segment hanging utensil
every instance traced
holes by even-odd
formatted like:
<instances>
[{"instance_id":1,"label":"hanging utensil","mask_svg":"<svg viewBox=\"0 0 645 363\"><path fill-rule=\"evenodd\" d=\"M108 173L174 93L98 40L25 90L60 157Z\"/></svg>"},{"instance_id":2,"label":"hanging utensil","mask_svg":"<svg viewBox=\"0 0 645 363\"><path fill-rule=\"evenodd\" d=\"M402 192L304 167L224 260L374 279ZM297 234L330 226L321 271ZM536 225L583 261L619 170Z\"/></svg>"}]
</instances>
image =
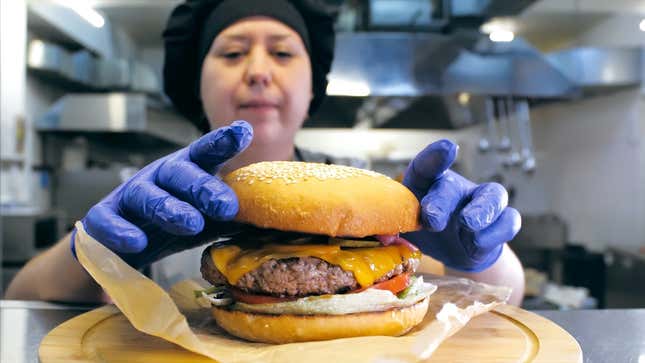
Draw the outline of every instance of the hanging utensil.
<instances>
[{"instance_id":1,"label":"hanging utensil","mask_svg":"<svg viewBox=\"0 0 645 363\"><path fill-rule=\"evenodd\" d=\"M506 167L517 166L521 163L520 145L518 121L514 106L514 102L511 97L507 97L505 101L506 114L508 121L508 134L510 145L510 151L507 157L502 160L502 164Z\"/></svg>"},{"instance_id":2,"label":"hanging utensil","mask_svg":"<svg viewBox=\"0 0 645 363\"><path fill-rule=\"evenodd\" d=\"M494 106L493 101L491 97L486 97L484 105L484 114L486 125L482 132L482 135L479 141L478 148L480 152L486 152L490 150L491 146L496 143L497 136L497 132L494 119Z\"/></svg>"},{"instance_id":3,"label":"hanging utensil","mask_svg":"<svg viewBox=\"0 0 645 363\"><path fill-rule=\"evenodd\" d=\"M499 122L499 130L500 136L499 141L497 145L497 149L502 152L507 152L511 149L510 128L506 103L504 98L498 98L496 102L497 113Z\"/></svg>"},{"instance_id":4,"label":"hanging utensil","mask_svg":"<svg viewBox=\"0 0 645 363\"><path fill-rule=\"evenodd\" d=\"M521 147L522 170L528 173L530 173L534 171L536 167L536 161L534 155L532 141L532 136L530 120L530 112L528 102L527 100L523 100L516 103L516 111Z\"/></svg>"}]
</instances>

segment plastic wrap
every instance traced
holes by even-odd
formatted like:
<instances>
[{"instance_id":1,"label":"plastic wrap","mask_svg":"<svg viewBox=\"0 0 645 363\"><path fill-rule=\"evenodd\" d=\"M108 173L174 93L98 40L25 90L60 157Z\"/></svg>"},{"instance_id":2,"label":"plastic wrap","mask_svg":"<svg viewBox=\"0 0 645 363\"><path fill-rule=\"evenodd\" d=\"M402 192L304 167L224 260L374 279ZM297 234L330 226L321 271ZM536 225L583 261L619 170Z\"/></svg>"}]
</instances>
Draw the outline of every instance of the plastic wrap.
<instances>
[{"instance_id":1,"label":"plastic wrap","mask_svg":"<svg viewBox=\"0 0 645 363\"><path fill-rule=\"evenodd\" d=\"M471 318L485 312L506 301L510 295L510 289L478 283L465 279L424 275L426 281L437 285L438 289L430 298L430 306L424 321L404 336L396 337L376 336L276 345L248 342L228 335L219 329L211 317L209 309L204 309L196 303L193 291L204 287L202 282L188 280L177 283L168 293L152 281L128 265L116 255L87 234L81 223L76 223L77 233L76 250L79 261L108 294L114 303L137 330L160 338L223 363L232 362L270 362L299 361L315 363L327 363L333 361L372 362L415 362L429 357L443 341L463 327Z\"/></svg>"}]
</instances>

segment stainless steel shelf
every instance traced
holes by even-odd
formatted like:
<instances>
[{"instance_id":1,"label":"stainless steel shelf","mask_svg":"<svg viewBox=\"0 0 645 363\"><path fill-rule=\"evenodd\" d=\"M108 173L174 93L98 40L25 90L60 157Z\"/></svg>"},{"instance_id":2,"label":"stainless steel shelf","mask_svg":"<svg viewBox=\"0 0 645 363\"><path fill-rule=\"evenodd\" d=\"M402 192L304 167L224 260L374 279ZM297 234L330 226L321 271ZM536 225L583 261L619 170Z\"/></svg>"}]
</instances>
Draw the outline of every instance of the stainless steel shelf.
<instances>
[{"instance_id":1,"label":"stainless steel shelf","mask_svg":"<svg viewBox=\"0 0 645 363\"><path fill-rule=\"evenodd\" d=\"M120 90L138 92L142 92L153 96L160 97L160 86L157 76L149 66L136 61L131 61L117 58L113 59L97 58L86 50L80 50L72 53L59 45L38 39L34 39L29 42L27 68L33 74L72 91L95 91Z\"/></svg>"},{"instance_id":2,"label":"stainless steel shelf","mask_svg":"<svg viewBox=\"0 0 645 363\"><path fill-rule=\"evenodd\" d=\"M106 133L115 137L134 134L140 137L156 139L180 146L186 145L202 135L195 127L185 119L170 109L148 98L145 94L137 93L102 93L98 94L82 93L71 93L66 95L54 104L46 114L36 122L36 129L43 133Z\"/></svg>"}]
</instances>

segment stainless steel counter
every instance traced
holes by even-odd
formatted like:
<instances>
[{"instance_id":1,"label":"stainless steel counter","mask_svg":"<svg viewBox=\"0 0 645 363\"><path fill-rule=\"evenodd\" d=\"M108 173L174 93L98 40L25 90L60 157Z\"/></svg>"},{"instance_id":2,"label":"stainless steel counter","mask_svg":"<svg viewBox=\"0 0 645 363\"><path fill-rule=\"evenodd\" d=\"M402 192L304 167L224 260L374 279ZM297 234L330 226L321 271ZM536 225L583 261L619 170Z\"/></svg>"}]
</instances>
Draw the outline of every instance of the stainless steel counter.
<instances>
[{"instance_id":1,"label":"stainless steel counter","mask_svg":"<svg viewBox=\"0 0 645 363\"><path fill-rule=\"evenodd\" d=\"M91 307L40 302L8 300L0 300L0 363L9 363L38 362L38 349L41 341L48 332L61 323L73 317L91 309Z\"/></svg>"},{"instance_id":2,"label":"stainless steel counter","mask_svg":"<svg viewBox=\"0 0 645 363\"><path fill-rule=\"evenodd\" d=\"M645 308L624 310L548 311L537 311L537 313L550 319L560 325L575 337L583 348L584 362L588 363L605 362L645 363ZM38 362L38 346L43 337L57 325L91 308L86 306L77 306L35 302L1 300L0 305L1 314L0 363Z\"/></svg>"},{"instance_id":3,"label":"stainless steel counter","mask_svg":"<svg viewBox=\"0 0 645 363\"><path fill-rule=\"evenodd\" d=\"M617 362L626 363L645 363L645 309L609 309L607 310L584 310L562 311L534 311L537 313L555 322L569 332L579 343L583 351L584 363L591 363Z\"/></svg>"}]
</instances>

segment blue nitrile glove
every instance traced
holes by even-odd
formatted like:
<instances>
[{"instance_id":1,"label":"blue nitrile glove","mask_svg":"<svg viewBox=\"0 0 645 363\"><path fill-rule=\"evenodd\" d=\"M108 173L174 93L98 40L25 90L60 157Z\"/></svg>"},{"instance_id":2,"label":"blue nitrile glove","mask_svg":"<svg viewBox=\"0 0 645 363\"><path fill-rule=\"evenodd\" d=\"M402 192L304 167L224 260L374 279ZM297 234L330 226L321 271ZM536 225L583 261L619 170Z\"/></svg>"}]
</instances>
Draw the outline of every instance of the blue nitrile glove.
<instances>
[{"instance_id":1,"label":"blue nitrile glove","mask_svg":"<svg viewBox=\"0 0 645 363\"><path fill-rule=\"evenodd\" d=\"M446 267L466 272L481 272L495 263L501 254L504 244L512 239L520 229L521 218L517 210L507 206L508 196L504 187L497 183L486 183L478 185L448 169L456 159L458 146L448 140L441 140L431 144L419 153L409 165L404 176L403 183L414 193L421 203L421 216L424 229L407 234L403 237L414 243L425 253L442 262Z\"/></svg>"},{"instance_id":2,"label":"blue nitrile glove","mask_svg":"<svg viewBox=\"0 0 645 363\"><path fill-rule=\"evenodd\" d=\"M235 121L231 125L214 130L195 141L189 146L155 161L145 167L90 209L82 222L87 233L120 256L134 268L142 267L168 255L209 241L233 228L231 221L238 212L238 200L233 191L214 174L220 165L242 151L250 144L253 134L252 128L246 121ZM71 248L74 253L75 229L71 239Z\"/></svg>"}]
</instances>

